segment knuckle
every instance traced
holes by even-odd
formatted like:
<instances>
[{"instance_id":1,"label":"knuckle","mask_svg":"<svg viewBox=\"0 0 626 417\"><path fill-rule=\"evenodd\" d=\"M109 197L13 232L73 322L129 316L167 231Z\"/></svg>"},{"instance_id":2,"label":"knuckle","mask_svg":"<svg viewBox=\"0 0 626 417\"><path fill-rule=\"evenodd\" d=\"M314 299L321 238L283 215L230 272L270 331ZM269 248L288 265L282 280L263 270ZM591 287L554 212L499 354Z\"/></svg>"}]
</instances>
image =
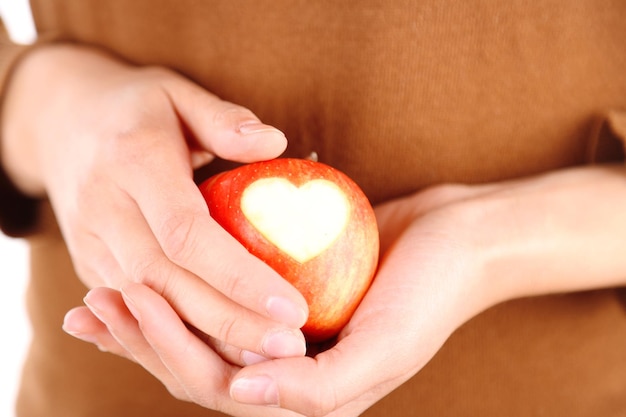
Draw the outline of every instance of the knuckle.
<instances>
[{"instance_id":1,"label":"knuckle","mask_svg":"<svg viewBox=\"0 0 626 417\"><path fill-rule=\"evenodd\" d=\"M99 160L97 161L100 165L95 168L112 169L117 169L121 168L132 167L134 160L139 160L138 155L139 149L133 145L136 143L139 136L137 128L127 128L103 137L99 151Z\"/></svg>"},{"instance_id":2,"label":"knuckle","mask_svg":"<svg viewBox=\"0 0 626 417\"><path fill-rule=\"evenodd\" d=\"M261 299L261 295L250 283L250 271L257 267L249 263L248 259L240 257L232 256L232 254L218 250L204 255L210 259L212 269L209 276L204 277L211 282L211 285L227 298L233 300L247 300L251 301ZM248 252L245 256L252 256Z\"/></svg>"},{"instance_id":3,"label":"knuckle","mask_svg":"<svg viewBox=\"0 0 626 417\"><path fill-rule=\"evenodd\" d=\"M159 142L163 143L167 133L157 125L150 126L134 125L128 125L122 128L106 137L102 142L102 147L101 152L103 156L103 162L109 166L120 166L130 168L141 166L146 162L145 155L146 149L153 149L159 146Z\"/></svg>"},{"instance_id":4,"label":"knuckle","mask_svg":"<svg viewBox=\"0 0 626 417\"><path fill-rule=\"evenodd\" d=\"M84 234L70 233L66 239L66 246L71 259L73 269L79 279L85 284L90 287L106 285L114 285L123 280L123 274L120 274L119 265L115 259L103 245L99 237L94 232L88 232Z\"/></svg>"},{"instance_id":5,"label":"knuckle","mask_svg":"<svg viewBox=\"0 0 626 417\"><path fill-rule=\"evenodd\" d=\"M140 67L134 69L134 75L133 82L126 84L126 90L121 90L127 93L127 98L134 101L144 99L152 99L165 100L169 101L168 87L170 83L180 77L177 73L165 67L156 65L149 65Z\"/></svg>"},{"instance_id":6,"label":"knuckle","mask_svg":"<svg viewBox=\"0 0 626 417\"><path fill-rule=\"evenodd\" d=\"M242 106L228 102L222 101L216 110L213 114L213 122L215 126L222 127L233 127L237 128L242 121L246 121L252 119L256 119L256 117L252 111Z\"/></svg>"},{"instance_id":7,"label":"knuckle","mask_svg":"<svg viewBox=\"0 0 626 417\"><path fill-rule=\"evenodd\" d=\"M129 273L130 277L133 282L144 284L152 288L161 292L165 285L161 279L164 275L163 271L166 266L161 258L155 254L147 254L136 258L131 265Z\"/></svg>"},{"instance_id":8,"label":"knuckle","mask_svg":"<svg viewBox=\"0 0 626 417\"><path fill-rule=\"evenodd\" d=\"M447 183L433 186L425 190L424 192L435 205L441 205L447 203L447 202L464 196L469 189L466 185L454 183Z\"/></svg>"},{"instance_id":9,"label":"knuckle","mask_svg":"<svg viewBox=\"0 0 626 417\"><path fill-rule=\"evenodd\" d=\"M312 402L309 406L309 410L311 410L310 417L322 417L326 416L337 409L337 405L336 396L331 392L327 392L323 390L318 390L317 400Z\"/></svg>"},{"instance_id":10,"label":"knuckle","mask_svg":"<svg viewBox=\"0 0 626 417\"><path fill-rule=\"evenodd\" d=\"M169 384L164 384L167 390L171 396L178 400L185 401L191 401L191 399L187 391L177 383L167 383Z\"/></svg>"},{"instance_id":11,"label":"knuckle","mask_svg":"<svg viewBox=\"0 0 626 417\"><path fill-rule=\"evenodd\" d=\"M234 316L228 316L222 320L218 327L217 338L221 341L230 344L235 335L237 326L237 318Z\"/></svg>"},{"instance_id":12,"label":"knuckle","mask_svg":"<svg viewBox=\"0 0 626 417\"><path fill-rule=\"evenodd\" d=\"M339 397L335 387L331 384L322 384L317 386L313 389L307 390L301 398L301 413L302 413L309 417L324 417L336 411L341 405L339 401Z\"/></svg>"},{"instance_id":13,"label":"knuckle","mask_svg":"<svg viewBox=\"0 0 626 417\"><path fill-rule=\"evenodd\" d=\"M166 67L158 65L148 65L138 68L137 70L140 79L149 82L153 82L159 84L166 81L171 77L176 76L176 73Z\"/></svg>"},{"instance_id":14,"label":"knuckle","mask_svg":"<svg viewBox=\"0 0 626 417\"><path fill-rule=\"evenodd\" d=\"M171 142L171 126L175 126L177 122L175 113L171 110L172 105L166 93L157 86L148 82L136 84L119 94L118 102L119 110L115 111L116 124L98 138L98 159L104 166L104 168L121 166L130 168L147 163L150 159L145 158L146 149L154 150Z\"/></svg>"},{"instance_id":15,"label":"knuckle","mask_svg":"<svg viewBox=\"0 0 626 417\"><path fill-rule=\"evenodd\" d=\"M218 284L220 292L227 297L231 299L235 299L242 296L247 297L250 292L251 287L241 275L235 265L222 265L217 275L220 279Z\"/></svg>"},{"instance_id":16,"label":"knuckle","mask_svg":"<svg viewBox=\"0 0 626 417\"><path fill-rule=\"evenodd\" d=\"M73 264L74 271L81 282L91 287L102 285L102 279L99 273L98 273L91 267L87 265L82 262L78 262L74 261Z\"/></svg>"},{"instance_id":17,"label":"knuckle","mask_svg":"<svg viewBox=\"0 0 626 417\"><path fill-rule=\"evenodd\" d=\"M158 237L163 250L168 258L176 262L181 262L189 257L193 248L195 234L194 229L196 221L194 216L187 213L174 213L167 216L162 222L158 231Z\"/></svg>"},{"instance_id":18,"label":"knuckle","mask_svg":"<svg viewBox=\"0 0 626 417\"><path fill-rule=\"evenodd\" d=\"M221 133L212 136L211 147L215 153L223 158L230 159L236 159L246 152L247 147L241 143L234 147L232 139L240 133L240 128L242 125L259 119L249 110L240 106L225 102L217 106L212 116L212 122L214 129Z\"/></svg>"}]
</instances>

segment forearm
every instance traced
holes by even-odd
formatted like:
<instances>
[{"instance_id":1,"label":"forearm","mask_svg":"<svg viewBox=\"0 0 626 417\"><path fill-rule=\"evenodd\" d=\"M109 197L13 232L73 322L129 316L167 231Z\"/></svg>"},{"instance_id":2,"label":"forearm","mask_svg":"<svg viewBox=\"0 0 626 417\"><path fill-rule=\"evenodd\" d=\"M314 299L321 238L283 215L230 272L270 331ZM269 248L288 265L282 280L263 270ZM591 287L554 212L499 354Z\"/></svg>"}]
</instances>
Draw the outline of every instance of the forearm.
<instances>
[{"instance_id":1,"label":"forearm","mask_svg":"<svg viewBox=\"0 0 626 417\"><path fill-rule=\"evenodd\" d=\"M492 289L498 301L526 296L618 286L626 284L626 216L624 212L626 205L626 169L621 166L599 166L565 170L531 179L499 185L477 198L461 204L467 221L477 225L479 231L472 238L480 258L486 283Z\"/></svg>"}]
</instances>

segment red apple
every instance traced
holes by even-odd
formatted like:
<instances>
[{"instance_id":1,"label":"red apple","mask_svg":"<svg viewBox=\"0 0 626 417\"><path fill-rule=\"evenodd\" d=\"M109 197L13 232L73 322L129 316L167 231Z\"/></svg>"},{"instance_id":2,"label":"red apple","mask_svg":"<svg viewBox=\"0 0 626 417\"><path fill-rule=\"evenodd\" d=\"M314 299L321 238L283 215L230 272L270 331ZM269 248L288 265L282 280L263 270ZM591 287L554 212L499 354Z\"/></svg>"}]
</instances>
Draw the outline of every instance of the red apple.
<instances>
[{"instance_id":1,"label":"red apple","mask_svg":"<svg viewBox=\"0 0 626 417\"><path fill-rule=\"evenodd\" d=\"M251 253L265 262L302 293L309 305L309 318L302 330L309 342L323 341L337 334L349 320L369 287L377 267L379 251L379 238L375 216L369 200L358 186L343 173L325 164L306 160L284 158L250 164L214 176L201 184L200 189L207 203L212 217Z\"/></svg>"}]
</instances>

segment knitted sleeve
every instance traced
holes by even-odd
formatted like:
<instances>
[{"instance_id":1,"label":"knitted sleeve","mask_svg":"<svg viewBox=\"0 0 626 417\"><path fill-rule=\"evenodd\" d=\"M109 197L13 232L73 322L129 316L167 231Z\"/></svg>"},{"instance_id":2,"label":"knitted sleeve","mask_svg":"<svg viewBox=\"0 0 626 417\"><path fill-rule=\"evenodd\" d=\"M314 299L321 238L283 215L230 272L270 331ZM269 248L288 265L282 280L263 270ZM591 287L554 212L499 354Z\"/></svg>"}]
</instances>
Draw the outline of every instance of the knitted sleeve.
<instances>
[{"instance_id":1,"label":"knitted sleeve","mask_svg":"<svg viewBox=\"0 0 626 417\"><path fill-rule=\"evenodd\" d=\"M38 200L32 198L21 193L13 184L5 171L4 167L0 163L0 229L6 234L10 236L19 237L27 235L33 228L36 222L38 209ZM0 106L3 100L6 89L7 82L10 77L11 72L17 62L23 54L34 46L17 44L11 41L0 20Z\"/></svg>"}]
</instances>

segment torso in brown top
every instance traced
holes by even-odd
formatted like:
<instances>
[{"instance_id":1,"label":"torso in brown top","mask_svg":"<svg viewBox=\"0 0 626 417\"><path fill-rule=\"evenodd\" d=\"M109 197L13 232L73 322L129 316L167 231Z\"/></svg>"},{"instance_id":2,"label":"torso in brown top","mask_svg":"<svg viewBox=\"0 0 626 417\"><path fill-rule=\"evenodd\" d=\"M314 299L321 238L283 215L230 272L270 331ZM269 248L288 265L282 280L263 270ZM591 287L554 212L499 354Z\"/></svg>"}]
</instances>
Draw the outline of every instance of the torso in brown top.
<instances>
[{"instance_id":1,"label":"torso in brown top","mask_svg":"<svg viewBox=\"0 0 626 417\"><path fill-rule=\"evenodd\" d=\"M33 0L33 10L41 32L56 32L59 38L101 46L137 65L164 65L177 70L223 98L250 108L263 120L283 130L290 142L287 155L304 156L315 150L322 161L339 168L355 178L375 204L441 182L485 182L528 175L588 162L593 158L599 123L612 110L626 110L626 2L620 0L468 1L407 0L315 1L69 0ZM429 365L405 385L368 411L367 416L626 416L626 317L618 290L519 300L490 309L458 330ZM20 401L21 416L194 416L213 414L169 398L160 384L134 365L64 335L59 327L66 310L80 303L85 291L73 274L62 240L52 226L33 236L33 282L28 296L35 336L25 373Z\"/></svg>"}]
</instances>

